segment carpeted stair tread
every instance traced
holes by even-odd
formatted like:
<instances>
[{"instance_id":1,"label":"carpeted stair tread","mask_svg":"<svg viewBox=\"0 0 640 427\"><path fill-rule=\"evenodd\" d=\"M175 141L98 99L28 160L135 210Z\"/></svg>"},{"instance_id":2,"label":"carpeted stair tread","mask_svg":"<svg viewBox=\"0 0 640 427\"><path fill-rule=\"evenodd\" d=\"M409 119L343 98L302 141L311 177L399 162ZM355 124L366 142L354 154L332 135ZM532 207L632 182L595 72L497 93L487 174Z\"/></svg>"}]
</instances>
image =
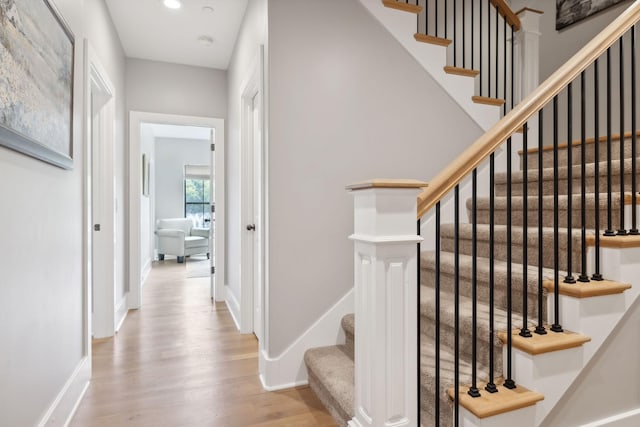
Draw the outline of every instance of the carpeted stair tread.
<instances>
[{"instance_id":1,"label":"carpeted stair tread","mask_svg":"<svg viewBox=\"0 0 640 427\"><path fill-rule=\"evenodd\" d=\"M345 315L342 319L341 324L342 328L345 333L346 340L345 344L348 355L354 360L355 330L355 317L353 313Z\"/></svg>"},{"instance_id":2,"label":"carpeted stair tread","mask_svg":"<svg viewBox=\"0 0 640 427\"><path fill-rule=\"evenodd\" d=\"M309 383L315 393L340 425L346 427L348 421L354 417L354 362L347 353L346 345L338 345L310 349L305 352L304 358L309 374Z\"/></svg>"},{"instance_id":3,"label":"carpeted stair tread","mask_svg":"<svg viewBox=\"0 0 640 427\"><path fill-rule=\"evenodd\" d=\"M550 227L542 227L543 267L554 268L554 229ZM494 225L494 253L495 259L505 261L507 257L507 225ZM539 230L537 226L527 227L527 232L528 266L538 266ZM477 244L477 253L481 256L489 258L490 224L477 224L476 238ZM459 225L459 245L460 253L466 255L472 255L473 224L465 223ZM524 234L522 226L514 226L511 231L511 238L512 258L515 263L522 263L523 234ZM443 251L453 252L455 241L455 224L442 224L441 229L441 247ZM572 229L572 268L578 267L581 260L581 229ZM567 230L564 226L558 230L558 238L560 258L560 269L567 269ZM594 236L594 230L587 230L587 245L590 237Z\"/></svg>"},{"instance_id":4,"label":"carpeted stair tread","mask_svg":"<svg viewBox=\"0 0 640 427\"><path fill-rule=\"evenodd\" d=\"M512 195L517 196L522 195L524 176L524 171L513 171L511 176L512 190ZM553 194L554 168L543 168L543 194ZM529 195L538 195L538 169L529 167L527 177ZM595 163L590 163L585 166L585 185L587 193L594 193ZM495 188L497 196L505 196L508 178L507 172L500 172L495 174ZM611 160L612 191L620 191L620 160ZM566 165L558 168L559 194L567 194L568 169ZM599 191L604 194L607 190L607 161L599 162ZM573 185L573 193L578 194L581 190L581 179L582 173L580 165L575 165L571 168ZM625 191L631 191L631 175L632 159L628 158L622 163L625 177ZM640 159L637 158L637 165L640 166Z\"/></svg>"}]
</instances>

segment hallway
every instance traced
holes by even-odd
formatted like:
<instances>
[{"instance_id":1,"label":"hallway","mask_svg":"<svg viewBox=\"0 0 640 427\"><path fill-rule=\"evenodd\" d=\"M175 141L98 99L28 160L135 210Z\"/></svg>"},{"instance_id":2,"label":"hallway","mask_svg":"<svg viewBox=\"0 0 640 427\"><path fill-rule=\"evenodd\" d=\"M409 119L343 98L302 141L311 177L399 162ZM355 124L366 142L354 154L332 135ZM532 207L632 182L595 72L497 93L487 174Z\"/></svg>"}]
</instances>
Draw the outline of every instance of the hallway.
<instances>
[{"instance_id":1,"label":"hallway","mask_svg":"<svg viewBox=\"0 0 640 427\"><path fill-rule=\"evenodd\" d=\"M185 265L169 260L155 263L144 288L142 310L130 312L116 338L93 343L93 376L91 384L71 424L72 427L108 426L214 426L218 427L251 426L335 426L334 422L310 389L305 387L270 393L263 390L258 377L257 341L254 336L239 334L224 303L211 305L207 278L188 278Z\"/></svg>"}]
</instances>

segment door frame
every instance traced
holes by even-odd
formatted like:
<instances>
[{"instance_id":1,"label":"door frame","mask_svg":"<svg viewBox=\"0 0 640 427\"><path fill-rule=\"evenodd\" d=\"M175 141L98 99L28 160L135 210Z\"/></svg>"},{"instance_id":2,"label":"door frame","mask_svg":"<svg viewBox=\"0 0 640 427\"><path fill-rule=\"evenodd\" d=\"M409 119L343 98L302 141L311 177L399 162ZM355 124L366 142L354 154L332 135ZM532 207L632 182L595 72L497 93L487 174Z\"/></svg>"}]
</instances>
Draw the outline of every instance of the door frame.
<instances>
[{"instance_id":1,"label":"door frame","mask_svg":"<svg viewBox=\"0 0 640 427\"><path fill-rule=\"evenodd\" d=\"M266 167L265 97L264 90L264 47L260 46L259 52L254 59L250 68L249 76L242 85L241 108L241 203L240 211L242 219L241 226L241 270L240 333L249 333L256 332L256 336L261 337L261 346L266 340L265 331L267 318L265 309L266 291L265 287L266 255L265 251L267 234L265 217L266 209L265 201L266 197L265 189ZM259 95L260 105L260 117L258 125L262 136L260 152L255 153L253 144L254 122L252 115L253 99ZM254 288L256 279L261 290L260 312L262 317L259 323L261 331L254 331ZM258 181L260 198L258 208L260 213L258 223L255 224L256 230L251 232L246 230L246 225L254 222L254 204L253 199L254 185ZM259 242L258 277L254 277L254 265L252 261L254 257L253 233L259 233ZM253 173L254 158L257 154L261 165L261 174L256 180Z\"/></svg>"},{"instance_id":2,"label":"door frame","mask_svg":"<svg viewBox=\"0 0 640 427\"><path fill-rule=\"evenodd\" d=\"M216 301L224 301L225 297L224 285L225 263L225 169L225 124L224 119L193 116L176 115L135 111L129 111L129 281L130 285L128 303L130 309L141 309L142 283L140 251L141 240L140 236L141 230L140 220L142 191L141 164L140 133L140 124L145 123L207 127L215 129L215 141L216 163L214 167L216 172L215 190L216 222L214 231L215 241L216 271L210 280L214 280L214 295Z\"/></svg>"},{"instance_id":3,"label":"door frame","mask_svg":"<svg viewBox=\"0 0 640 427\"><path fill-rule=\"evenodd\" d=\"M84 44L84 66L85 80L83 125L84 129L83 183L84 201L83 218L85 234L84 245L84 280L85 284L84 307L84 354L90 357L92 337L99 338L114 336L116 330L115 317L116 313L115 296L115 88L89 42L86 38ZM108 125L100 127L100 132L94 132L92 93L100 93L105 99L99 111L100 123ZM101 139L99 147L103 147L100 158L102 174L98 177L93 173L93 134ZM100 254L99 259L107 275L103 281L94 284L93 277L95 251ZM100 212L93 212L94 195L92 186L95 178L102 184L102 200ZM100 243L94 241L93 221L96 217L100 219L103 232L112 232L113 238L102 239ZM100 304L92 305L94 285L100 297Z\"/></svg>"}]
</instances>

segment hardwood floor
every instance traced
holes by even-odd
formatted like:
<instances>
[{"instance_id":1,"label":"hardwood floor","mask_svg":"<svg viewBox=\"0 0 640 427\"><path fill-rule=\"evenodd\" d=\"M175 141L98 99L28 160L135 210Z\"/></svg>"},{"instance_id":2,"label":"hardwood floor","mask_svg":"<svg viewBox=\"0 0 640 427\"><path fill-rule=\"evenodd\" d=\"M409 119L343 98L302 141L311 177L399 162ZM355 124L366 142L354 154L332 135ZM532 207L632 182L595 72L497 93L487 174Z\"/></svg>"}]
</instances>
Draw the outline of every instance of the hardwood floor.
<instances>
[{"instance_id":1,"label":"hardwood floor","mask_svg":"<svg viewBox=\"0 0 640 427\"><path fill-rule=\"evenodd\" d=\"M207 278L187 278L185 266L169 260L155 264L143 292L143 309L130 312L116 338L93 343L93 380L71 424L72 427L107 426L218 426L222 427L249 426L337 426L309 387L303 387L277 392L267 392L262 389L258 376L257 342L254 335L239 335L225 304L211 304Z\"/></svg>"}]
</instances>

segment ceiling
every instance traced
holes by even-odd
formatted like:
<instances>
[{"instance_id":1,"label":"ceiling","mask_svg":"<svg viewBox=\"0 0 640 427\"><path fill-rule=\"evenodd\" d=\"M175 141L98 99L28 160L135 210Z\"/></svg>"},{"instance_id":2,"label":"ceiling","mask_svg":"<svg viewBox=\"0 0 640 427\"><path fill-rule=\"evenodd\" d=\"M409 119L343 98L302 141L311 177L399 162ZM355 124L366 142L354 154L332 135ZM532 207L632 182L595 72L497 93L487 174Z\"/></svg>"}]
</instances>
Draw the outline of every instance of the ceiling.
<instances>
[{"instance_id":1,"label":"ceiling","mask_svg":"<svg viewBox=\"0 0 640 427\"><path fill-rule=\"evenodd\" d=\"M105 0L125 51L127 57L213 68L227 70L248 0L182 0L182 7L177 10L171 10L163 6L162 0ZM213 43L208 46L197 40L202 36L212 37Z\"/></svg>"}]
</instances>

